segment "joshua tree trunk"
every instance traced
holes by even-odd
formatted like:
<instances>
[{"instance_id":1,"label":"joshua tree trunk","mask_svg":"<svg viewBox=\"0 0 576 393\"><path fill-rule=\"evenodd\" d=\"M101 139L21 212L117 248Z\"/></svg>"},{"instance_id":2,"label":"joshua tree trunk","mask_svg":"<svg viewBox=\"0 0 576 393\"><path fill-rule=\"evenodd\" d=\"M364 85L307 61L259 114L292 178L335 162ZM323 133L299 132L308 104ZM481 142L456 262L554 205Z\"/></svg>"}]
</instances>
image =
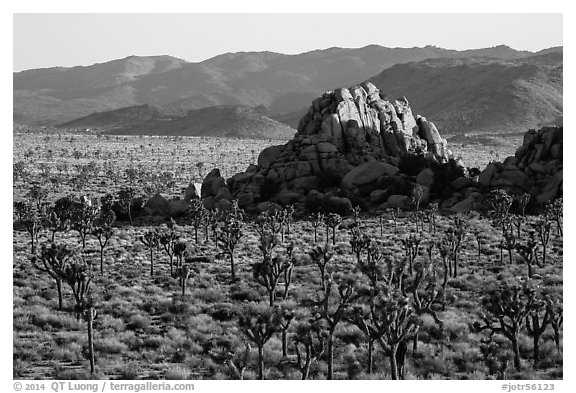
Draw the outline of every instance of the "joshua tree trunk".
<instances>
[{"instance_id":1,"label":"joshua tree trunk","mask_svg":"<svg viewBox=\"0 0 576 393\"><path fill-rule=\"evenodd\" d=\"M94 310L91 306L87 311L88 337L89 354L90 362L90 370L91 374L93 374L95 370L95 359L94 355L93 334L93 324Z\"/></svg>"},{"instance_id":2,"label":"joshua tree trunk","mask_svg":"<svg viewBox=\"0 0 576 393\"><path fill-rule=\"evenodd\" d=\"M372 374L373 372L373 350L374 340L370 339L368 341L368 365L367 370L368 374Z\"/></svg>"},{"instance_id":3,"label":"joshua tree trunk","mask_svg":"<svg viewBox=\"0 0 576 393\"><path fill-rule=\"evenodd\" d=\"M533 338L533 353L534 363L537 363L539 360L539 345L540 335L535 335Z\"/></svg>"},{"instance_id":4,"label":"joshua tree trunk","mask_svg":"<svg viewBox=\"0 0 576 393\"><path fill-rule=\"evenodd\" d=\"M512 340L512 344L514 356L514 365L515 369L519 371L521 368L521 363L519 347L517 338L515 335Z\"/></svg>"},{"instance_id":5,"label":"joshua tree trunk","mask_svg":"<svg viewBox=\"0 0 576 393\"><path fill-rule=\"evenodd\" d=\"M286 330L282 330L282 355L285 359L287 356L287 332Z\"/></svg>"},{"instance_id":6,"label":"joshua tree trunk","mask_svg":"<svg viewBox=\"0 0 576 393\"><path fill-rule=\"evenodd\" d=\"M153 254L153 249L151 249L150 252L150 261L151 263L150 274L152 278L154 275L154 271Z\"/></svg>"},{"instance_id":7,"label":"joshua tree trunk","mask_svg":"<svg viewBox=\"0 0 576 393\"><path fill-rule=\"evenodd\" d=\"M314 226L314 242L317 243L317 227Z\"/></svg>"},{"instance_id":8,"label":"joshua tree trunk","mask_svg":"<svg viewBox=\"0 0 576 393\"><path fill-rule=\"evenodd\" d=\"M58 294L58 310L62 310L63 306L62 291L62 283L61 279L56 279L56 283Z\"/></svg>"},{"instance_id":9,"label":"joshua tree trunk","mask_svg":"<svg viewBox=\"0 0 576 393\"><path fill-rule=\"evenodd\" d=\"M332 244L333 246L335 245L336 231L335 233L336 229L335 226L332 230Z\"/></svg>"},{"instance_id":10,"label":"joshua tree trunk","mask_svg":"<svg viewBox=\"0 0 576 393\"><path fill-rule=\"evenodd\" d=\"M233 281L234 280L236 279L235 271L234 256L232 252L228 255L230 255L231 271L231 275Z\"/></svg>"},{"instance_id":11,"label":"joshua tree trunk","mask_svg":"<svg viewBox=\"0 0 576 393\"><path fill-rule=\"evenodd\" d=\"M100 252L100 272L102 276L104 274L103 267L104 253L104 249L105 248L101 247Z\"/></svg>"},{"instance_id":12,"label":"joshua tree trunk","mask_svg":"<svg viewBox=\"0 0 576 393\"><path fill-rule=\"evenodd\" d=\"M398 380L398 369L396 356L397 352L397 347L398 346L395 345L391 346L389 355L391 370L391 379L394 380Z\"/></svg>"},{"instance_id":13,"label":"joshua tree trunk","mask_svg":"<svg viewBox=\"0 0 576 393\"><path fill-rule=\"evenodd\" d=\"M269 292L269 301L270 307L272 307L274 306L275 296L275 288L272 288Z\"/></svg>"},{"instance_id":14,"label":"joshua tree trunk","mask_svg":"<svg viewBox=\"0 0 576 393\"><path fill-rule=\"evenodd\" d=\"M259 346L258 349L258 378L259 380L263 380L264 378L263 371L264 367L263 354L263 346Z\"/></svg>"},{"instance_id":15,"label":"joshua tree trunk","mask_svg":"<svg viewBox=\"0 0 576 393\"><path fill-rule=\"evenodd\" d=\"M328 350L327 357L328 372L327 379L332 381L333 377L333 338L334 340L333 335L331 331L328 336L327 349Z\"/></svg>"}]
</instances>

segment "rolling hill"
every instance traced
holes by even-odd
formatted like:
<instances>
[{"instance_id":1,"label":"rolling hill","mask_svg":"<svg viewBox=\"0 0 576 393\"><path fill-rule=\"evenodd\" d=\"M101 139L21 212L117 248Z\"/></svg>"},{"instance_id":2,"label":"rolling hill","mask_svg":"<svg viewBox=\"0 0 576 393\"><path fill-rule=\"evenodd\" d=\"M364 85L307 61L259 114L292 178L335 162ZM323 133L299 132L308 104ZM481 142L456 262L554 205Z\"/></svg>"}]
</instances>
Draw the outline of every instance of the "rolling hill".
<instances>
[{"instance_id":1,"label":"rolling hill","mask_svg":"<svg viewBox=\"0 0 576 393\"><path fill-rule=\"evenodd\" d=\"M361 82L395 65L437 58L471 58L479 56L510 60L524 58L533 54L503 46L462 51L457 51L428 46L421 48L388 48L376 45L371 45L361 48L332 48L291 55L269 52L244 52L223 54L197 63L191 63L168 56L140 57L134 56L95 65L67 68L59 67L18 72L13 74L14 121L22 123L51 125L64 123L93 113L146 104L184 111L211 106L238 105L253 107L264 104L271 112L281 115L299 110L324 91Z\"/></svg>"},{"instance_id":2,"label":"rolling hill","mask_svg":"<svg viewBox=\"0 0 576 393\"><path fill-rule=\"evenodd\" d=\"M241 106L213 106L189 111L185 113L181 113L167 109L148 105L143 105L123 108L116 110L92 114L61 125L62 128L83 128L102 129L111 134L139 135L198 136L209 136L232 137L248 139L290 139L296 131L288 126L278 122L264 115L255 109Z\"/></svg>"}]
</instances>

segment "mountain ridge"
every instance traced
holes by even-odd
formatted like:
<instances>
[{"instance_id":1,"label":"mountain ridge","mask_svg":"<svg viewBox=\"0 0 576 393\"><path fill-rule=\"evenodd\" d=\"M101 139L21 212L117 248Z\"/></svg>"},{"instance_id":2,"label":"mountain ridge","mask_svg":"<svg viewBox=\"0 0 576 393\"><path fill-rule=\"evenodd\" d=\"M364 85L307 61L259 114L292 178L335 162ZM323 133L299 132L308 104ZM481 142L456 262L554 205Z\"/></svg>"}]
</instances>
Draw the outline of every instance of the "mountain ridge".
<instances>
[{"instance_id":1,"label":"mountain ridge","mask_svg":"<svg viewBox=\"0 0 576 393\"><path fill-rule=\"evenodd\" d=\"M88 66L28 70L14 73L14 119L41 125L51 125L63 123L97 112L145 104L168 107L172 102L183 111L218 105L242 105L252 107L264 105L275 113L286 114L301 108L319 94L338 87L362 82L397 64L437 57L456 57L490 53L505 58L526 57L530 52L519 51L503 46L463 51L458 51L428 46L420 48L388 48L377 45L368 45L361 48L330 48L291 55L272 52L240 52L217 55L196 64L169 56L133 56Z\"/></svg>"}]
</instances>

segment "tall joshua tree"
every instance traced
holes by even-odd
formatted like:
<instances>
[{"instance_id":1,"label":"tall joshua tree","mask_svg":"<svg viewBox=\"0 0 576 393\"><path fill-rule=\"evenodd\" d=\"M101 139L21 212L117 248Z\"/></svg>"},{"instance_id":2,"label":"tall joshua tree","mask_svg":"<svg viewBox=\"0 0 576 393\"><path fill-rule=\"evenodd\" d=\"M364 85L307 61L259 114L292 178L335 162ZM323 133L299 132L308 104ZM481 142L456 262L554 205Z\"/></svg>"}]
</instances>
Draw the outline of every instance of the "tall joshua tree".
<instances>
[{"instance_id":1,"label":"tall joshua tree","mask_svg":"<svg viewBox=\"0 0 576 393\"><path fill-rule=\"evenodd\" d=\"M36 268L52 277L55 281L58 293L58 309L62 310L63 305L62 288L62 281L64 272L69 264L75 256L74 251L70 249L64 244L58 244L52 243L49 245L42 245L39 255L31 257L32 262Z\"/></svg>"},{"instance_id":2,"label":"tall joshua tree","mask_svg":"<svg viewBox=\"0 0 576 393\"><path fill-rule=\"evenodd\" d=\"M534 289L527 284L505 283L499 288L493 289L483 300L484 307L488 314L482 316L483 324L475 321L474 326L477 331L490 330L491 334L500 334L507 338L511 343L514 356L514 367L519 371L521 367L521 360L518 340L520 331L528 315L535 310L537 302Z\"/></svg>"},{"instance_id":3,"label":"tall joshua tree","mask_svg":"<svg viewBox=\"0 0 576 393\"><path fill-rule=\"evenodd\" d=\"M242 235L242 230L241 221L230 215L224 222L222 227L219 228L218 237L218 242L221 249L230 257L231 273L231 277L233 281L236 279L235 263L234 256L234 251Z\"/></svg>"},{"instance_id":4,"label":"tall joshua tree","mask_svg":"<svg viewBox=\"0 0 576 393\"><path fill-rule=\"evenodd\" d=\"M313 228L314 232L314 242L317 243L318 241L317 237L318 227L323 223L325 218L323 213L319 212L318 212L311 215L310 216L309 220Z\"/></svg>"},{"instance_id":5,"label":"tall joshua tree","mask_svg":"<svg viewBox=\"0 0 576 393\"><path fill-rule=\"evenodd\" d=\"M27 202L20 202L14 202L14 210L17 221L16 223L23 227L30 236L31 240L30 246L31 250L30 251L33 255L36 251L36 245L38 242L39 233L42 228L43 219L42 218L42 212L37 210L34 204Z\"/></svg>"},{"instance_id":6,"label":"tall joshua tree","mask_svg":"<svg viewBox=\"0 0 576 393\"><path fill-rule=\"evenodd\" d=\"M265 287L269 295L269 304L272 308L274 304L276 293L276 288L280 279L288 269L292 269L292 262L289 258L279 255L272 257L271 251L264 251L264 256L262 261L254 263L252 266L253 276L256 282ZM262 249L266 249L267 245L271 241L269 237L262 239Z\"/></svg>"},{"instance_id":7,"label":"tall joshua tree","mask_svg":"<svg viewBox=\"0 0 576 393\"><path fill-rule=\"evenodd\" d=\"M271 339L274 334L280 330L280 321L277 314L273 308L267 306L255 305L245 307L238 317L238 321L240 328L246 337L258 347L258 380L264 380L264 356L263 349L266 343Z\"/></svg>"},{"instance_id":8,"label":"tall joshua tree","mask_svg":"<svg viewBox=\"0 0 576 393\"><path fill-rule=\"evenodd\" d=\"M156 230L150 230L145 232L144 236L140 236L140 240L149 251L150 253L150 264L151 262L150 273L151 277L155 276L154 275L154 255L155 251L159 248L159 232Z\"/></svg>"},{"instance_id":9,"label":"tall joshua tree","mask_svg":"<svg viewBox=\"0 0 576 393\"><path fill-rule=\"evenodd\" d=\"M337 327L344 319L348 310L352 303L357 297L355 291L356 284L352 277L346 277L337 285L338 297L336 300L332 293L334 285L332 278L329 279L323 294L323 298L319 302L315 302L315 312L318 316L318 319L324 320L327 325L327 357L328 371L327 380L333 379L334 341L334 333Z\"/></svg>"},{"instance_id":10,"label":"tall joshua tree","mask_svg":"<svg viewBox=\"0 0 576 393\"><path fill-rule=\"evenodd\" d=\"M83 261L68 265L63 273L63 277L65 281L71 288L76 302L76 312L77 316L83 315L87 323L88 344L90 364L90 372L93 374L95 370L95 360L93 338L94 338L93 329L93 322L97 314L94 299L91 293L92 271L92 265Z\"/></svg>"},{"instance_id":11,"label":"tall joshua tree","mask_svg":"<svg viewBox=\"0 0 576 393\"><path fill-rule=\"evenodd\" d=\"M326 226L332 230L332 245L334 246L336 242L336 231L342 222L342 218L339 214L333 213L331 213L326 216L325 220ZM327 244L328 242L328 237L327 239Z\"/></svg>"},{"instance_id":12,"label":"tall joshua tree","mask_svg":"<svg viewBox=\"0 0 576 393\"><path fill-rule=\"evenodd\" d=\"M104 265L104 249L107 245L114 232L111 224L115 221L115 213L111 210L101 210L99 215L94 221L94 225L92 233L98 240L100 248L100 273L104 275L103 263Z\"/></svg>"},{"instance_id":13,"label":"tall joshua tree","mask_svg":"<svg viewBox=\"0 0 576 393\"><path fill-rule=\"evenodd\" d=\"M297 364L302 376L302 380L307 380L309 376L310 370L312 363L324 355L326 349L327 331L319 322L312 321L297 326L293 344L297 357Z\"/></svg>"},{"instance_id":14,"label":"tall joshua tree","mask_svg":"<svg viewBox=\"0 0 576 393\"><path fill-rule=\"evenodd\" d=\"M313 263L317 265L319 269L321 278L321 287L324 292L326 289L326 268L328 264L334 255L327 243L324 247L317 246L310 251L309 255Z\"/></svg>"}]
</instances>

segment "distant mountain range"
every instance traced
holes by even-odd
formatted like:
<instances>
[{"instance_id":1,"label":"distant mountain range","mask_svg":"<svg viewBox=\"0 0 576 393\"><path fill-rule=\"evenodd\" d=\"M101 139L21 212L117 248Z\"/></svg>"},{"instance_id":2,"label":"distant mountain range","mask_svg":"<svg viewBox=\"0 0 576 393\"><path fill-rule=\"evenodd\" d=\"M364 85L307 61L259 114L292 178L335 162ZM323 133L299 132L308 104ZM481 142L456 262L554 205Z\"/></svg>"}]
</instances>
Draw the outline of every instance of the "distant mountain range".
<instances>
[{"instance_id":1,"label":"distant mountain range","mask_svg":"<svg viewBox=\"0 0 576 393\"><path fill-rule=\"evenodd\" d=\"M506 46L462 51L449 50L430 46L422 48L392 48L371 45L357 49L332 48L293 55L265 52L246 52L223 54L198 63L191 63L168 56L142 57L133 56L100 64L67 68L60 67L25 71L14 73L14 101L13 116L16 123L73 127L100 127L126 133L153 132L210 134L211 126L219 134L233 134L234 124L224 125L225 121L239 122L242 131L251 124L258 128L257 134L272 126L280 134L287 133L277 121L293 126L312 99L325 91L370 80L391 97L407 96L414 111L424 115L441 127L460 132L491 130L522 127L556 121L562 116L562 48L553 48L536 53L515 50ZM222 116L220 126L212 116Z\"/></svg>"}]
</instances>

